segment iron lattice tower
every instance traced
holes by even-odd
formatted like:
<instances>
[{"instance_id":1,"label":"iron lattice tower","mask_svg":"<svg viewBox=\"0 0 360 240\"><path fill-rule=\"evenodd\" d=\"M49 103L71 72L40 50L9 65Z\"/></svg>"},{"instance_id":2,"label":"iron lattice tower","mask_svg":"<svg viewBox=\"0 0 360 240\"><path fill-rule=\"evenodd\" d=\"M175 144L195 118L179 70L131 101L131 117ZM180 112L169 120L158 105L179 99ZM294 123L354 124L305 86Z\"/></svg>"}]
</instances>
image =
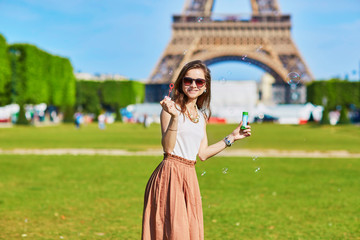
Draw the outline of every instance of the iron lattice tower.
<instances>
[{"instance_id":1,"label":"iron lattice tower","mask_svg":"<svg viewBox=\"0 0 360 240\"><path fill-rule=\"evenodd\" d=\"M173 15L172 34L172 38L150 76L150 83L165 83L174 82L182 66L187 62L196 59L202 60L209 65L218 62L230 60L243 61L257 66L261 68L272 75L278 84L285 83L288 72L296 72L300 74L302 83L310 81L314 78L291 37L291 26L290 15L286 14L281 14L279 6L276 0L251 0L252 13L247 16L243 15L218 15L212 14L212 10L214 5L214 0L186 0L182 14L178 15Z\"/></svg>"}]
</instances>

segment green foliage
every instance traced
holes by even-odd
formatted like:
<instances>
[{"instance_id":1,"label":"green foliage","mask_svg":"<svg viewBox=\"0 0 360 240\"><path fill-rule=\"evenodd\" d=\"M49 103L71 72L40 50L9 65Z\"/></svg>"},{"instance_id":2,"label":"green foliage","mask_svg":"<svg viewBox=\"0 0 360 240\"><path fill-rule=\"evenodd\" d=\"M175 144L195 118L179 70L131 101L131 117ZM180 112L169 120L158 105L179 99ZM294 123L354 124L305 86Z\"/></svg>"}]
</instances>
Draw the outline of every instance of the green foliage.
<instances>
[{"instance_id":1,"label":"green foliage","mask_svg":"<svg viewBox=\"0 0 360 240\"><path fill-rule=\"evenodd\" d=\"M98 82L90 81L79 80L76 84L76 92L77 90L76 99L76 106L86 113L92 113L99 114L102 107L110 109L115 112L117 116L116 119L120 121L120 117L119 109L127 106L131 104L142 103L145 98L145 85L140 82L128 80L129 81L114 81L110 80L102 82Z\"/></svg>"},{"instance_id":2,"label":"green foliage","mask_svg":"<svg viewBox=\"0 0 360 240\"><path fill-rule=\"evenodd\" d=\"M341 109L340 114L339 124L348 124L350 123L350 119L348 117L348 112L347 108L343 106Z\"/></svg>"},{"instance_id":3,"label":"green foliage","mask_svg":"<svg viewBox=\"0 0 360 240\"><path fill-rule=\"evenodd\" d=\"M101 109L101 102L100 98L101 88L101 84L100 82L90 81L85 81L81 80L76 82L76 106L77 108L85 113L93 113L97 115L100 113Z\"/></svg>"},{"instance_id":4,"label":"green foliage","mask_svg":"<svg viewBox=\"0 0 360 240\"><path fill-rule=\"evenodd\" d=\"M347 112L347 109L350 104L354 104L358 108L360 108L360 82L353 82L337 79L331 79L327 81L316 81L312 82L307 85L307 101L312 103L316 105L323 105L325 109L323 115L326 118L321 122L328 123L328 115L329 111L335 110L337 106L342 106L344 112ZM344 123L349 122L347 114L341 114L342 119L341 122Z\"/></svg>"},{"instance_id":5,"label":"green foliage","mask_svg":"<svg viewBox=\"0 0 360 240\"><path fill-rule=\"evenodd\" d=\"M330 124L329 113L329 111L327 107L325 107L323 113L322 119L321 120L321 124Z\"/></svg>"},{"instance_id":6,"label":"green foliage","mask_svg":"<svg viewBox=\"0 0 360 240\"><path fill-rule=\"evenodd\" d=\"M144 101L145 92L145 88L144 84L139 82L133 81L105 81L102 85L102 92L103 100L104 104L112 105L116 105L116 104L120 107L125 107L130 104L139 103Z\"/></svg>"},{"instance_id":7,"label":"green foliage","mask_svg":"<svg viewBox=\"0 0 360 240\"><path fill-rule=\"evenodd\" d=\"M0 33L0 106L5 105L11 103L10 95L11 95L10 89L11 87L11 71L10 64L7 52L7 45L6 40Z\"/></svg>"},{"instance_id":8,"label":"green foliage","mask_svg":"<svg viewBox=\"0 0 360 240\"><path fill-rule=\"evenodd\" d=\"M337 105L346 106L353 104L359 108L360 108L360 82L353 82L336 79L331 79L327 81L316 81L312 82L307 85L307 101L312 103L316 105L324 105L330 109L328 110L335 110Z\"/></svg>"},{"instance_id":9,"label":"green foliage","mask_svg":"<svg viewBox=\"0 0 360 240\"><path fill-rule=\"evenodd\" d=\"M73 106L63 106L65 107L61 107L63 108L61 109L64 115L63 122L69 123L74 122L74 110Z\"/></svg>"},{"instance_id":10,"label":"green foliage","mask_svg":"<svg viewBox=\"0 0 360 240\"><path fill-rule=\"evenodd\" d=\"M121 120L121 115L120 117L119 109L131 104L140 103L144 101L145 95L145 88L144 84L139 82L133 81L105 81L102 86L102 90L103 102L106 105L110 106L115 111L117 120Z\"/></svg>"},{"instance_id":11,"label":"green foliage","mask_svg":"<svg viewBox=\"0 0 360 240\"><path fill-rule=\"evenodd\" d=\"M9 46L9 51L12 64L12 79L15 83L14 95L15 102L20 103L29 103L36 104L44 102L45 103L57 106L72 106L75 102L75 78L73 74L73 69L69 60L61 57L52 55L30 44L15 44Z\"/></svg>"},{"instance_id":12,"label":"green foliage","mask_svg":"<svg viewBox=\"0 0 360 240\"><path fill-rule=\"evenodd\" d=\"M20 107L19 116L17 120L16 124L21 125L28 125L30 124L28 120L26 118L25 114L25 110L23 104L20 104Z\"/></svg>"}]
</instances>

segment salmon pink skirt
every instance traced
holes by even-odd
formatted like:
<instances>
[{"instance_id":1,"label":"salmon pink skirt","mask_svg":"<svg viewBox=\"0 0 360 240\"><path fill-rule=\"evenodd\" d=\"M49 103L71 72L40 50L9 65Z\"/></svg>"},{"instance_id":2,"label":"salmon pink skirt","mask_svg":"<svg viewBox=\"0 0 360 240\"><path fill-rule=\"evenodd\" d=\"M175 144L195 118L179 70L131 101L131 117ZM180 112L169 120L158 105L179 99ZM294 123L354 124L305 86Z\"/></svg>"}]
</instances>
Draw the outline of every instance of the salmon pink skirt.
<instances>
[{"instance_id":1,"label":"salmon pink skirt","mask_svg":"<svg viewBox=\"0 0 360 240\"><path fill-rule=\"evenodd\" d=\"M142 228L142 240L204 240L203 216L201 198L199 186L195 168L195 161L188 160L178 156L170 154L164 154L164 158L152 174L147 184L145 192Z\"/></svg>"}]
</instances>

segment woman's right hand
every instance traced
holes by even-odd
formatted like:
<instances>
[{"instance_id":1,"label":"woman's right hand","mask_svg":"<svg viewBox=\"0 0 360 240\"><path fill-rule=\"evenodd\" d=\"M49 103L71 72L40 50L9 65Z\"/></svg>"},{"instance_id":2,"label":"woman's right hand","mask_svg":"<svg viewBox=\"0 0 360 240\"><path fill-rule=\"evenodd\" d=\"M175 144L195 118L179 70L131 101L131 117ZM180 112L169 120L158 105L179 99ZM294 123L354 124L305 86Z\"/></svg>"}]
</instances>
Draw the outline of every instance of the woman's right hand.
<instances>
[{"instance_id":1,"label":"woman's right hand","mask_svg":"<svg viewBox=\"0 0 360 240\"><path fill-rule=\"evenodd\" d=\"M166 96L161 102L160 100L161 107L162 105L163 110L170 114L170 115L174 117L178 116L178 112L175 106L175 102L171 100L172 99Z\"/></svg>"}]
</instances>

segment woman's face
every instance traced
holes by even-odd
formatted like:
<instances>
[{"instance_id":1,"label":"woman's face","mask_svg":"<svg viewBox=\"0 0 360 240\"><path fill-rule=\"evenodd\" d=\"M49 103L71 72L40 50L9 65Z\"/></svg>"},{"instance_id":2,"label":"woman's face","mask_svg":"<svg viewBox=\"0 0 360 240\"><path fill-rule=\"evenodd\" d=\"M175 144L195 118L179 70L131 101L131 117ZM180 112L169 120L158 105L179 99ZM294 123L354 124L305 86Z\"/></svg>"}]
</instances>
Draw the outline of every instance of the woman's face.
<instances>
[{"instance_id":1,"label":"woman's face","mask_svg":"<svg viewBox=\"0 0 360 240\"><path fill-rule=\"evenodd\" d=\"M199 97L203 93L206 88L206 82L205 82L202 87L201 84L202 80L205 80L205 76L204 72L201 68L197 68L195 69L191 69L186 73L182 83L182 89L186 96L190 99L195 99ZM188 84L191 80L191 84L187 86L186 84L185 86L184 79L187 78L187 80ZM198 80L199 81L194 81L194 80Z\"/></svg>"}]
</instances>

